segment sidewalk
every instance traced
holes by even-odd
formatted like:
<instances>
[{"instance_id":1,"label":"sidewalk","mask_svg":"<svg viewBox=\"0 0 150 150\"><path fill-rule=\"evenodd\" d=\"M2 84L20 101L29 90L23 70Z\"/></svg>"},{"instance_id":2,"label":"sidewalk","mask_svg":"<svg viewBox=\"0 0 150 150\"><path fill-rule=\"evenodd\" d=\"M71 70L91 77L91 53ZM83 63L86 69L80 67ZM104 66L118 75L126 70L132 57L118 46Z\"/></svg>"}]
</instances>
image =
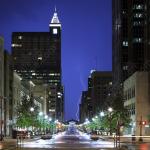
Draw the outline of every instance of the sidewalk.
<instances>
[{"instance_id":1,"label":"sidewalk","mask_svg":"<svg viewBox=\"0 0 150 150\"><path fill-rule=\"evenodd\" d=\"M142 137L143 141L139 141L139 137L135 137L135 139L136 140L132 141L132 137L127 137L121 136L120 139L120 143L132 143L136 144L143 143L150 143L150 137ZM101 136L98 138L103 140L104 138L107 142L108 141L114 142L114 138L113 137L109 137L105 136L107 137L103 136Z\"/></svg>"}]
</instances>

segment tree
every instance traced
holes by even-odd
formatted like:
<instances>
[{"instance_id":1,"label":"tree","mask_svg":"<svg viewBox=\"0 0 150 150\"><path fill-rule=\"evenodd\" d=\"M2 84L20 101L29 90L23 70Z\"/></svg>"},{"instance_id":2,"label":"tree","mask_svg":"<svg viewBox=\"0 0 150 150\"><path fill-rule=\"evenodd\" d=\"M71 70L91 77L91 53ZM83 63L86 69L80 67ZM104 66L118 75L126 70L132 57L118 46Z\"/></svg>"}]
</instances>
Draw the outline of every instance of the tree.
<instances>
[{"instance_id":1,"label":"tree","mask_svg":"<svg viewBox=\"0 0 150 150\"><path fill-rule=\"evenodd\" d=\"M124 106L123 96L122 96L121 92L119 93L115 96L114 95L112 106L113 104L113 110L114 108L113 115L112 119L113 119L116 130L119 130L116 128L120 128L121 126L126 127L128 127L130 122L131 122L130 116L128 115L128 111Z\"/></svg>"},{"instance_id":2,"label":"tree","mask_svg":"<svg viewBox=\"0 0 150 150\"><path fill-rule=\"evenodd\" d=\"M34 103L34 99L32 94L29 100L26 95L22 97L21 102L17 107L16 112L17 110L17 123L16 121L17 126L22 128L26 127L27 128L33 126L37 126L38 124L37 115L38 117L38 109L39 111L38 105L37 107ZM31 112L30 109L32 106L34 109L35 110Z\"/></svg>"}]
</instances>

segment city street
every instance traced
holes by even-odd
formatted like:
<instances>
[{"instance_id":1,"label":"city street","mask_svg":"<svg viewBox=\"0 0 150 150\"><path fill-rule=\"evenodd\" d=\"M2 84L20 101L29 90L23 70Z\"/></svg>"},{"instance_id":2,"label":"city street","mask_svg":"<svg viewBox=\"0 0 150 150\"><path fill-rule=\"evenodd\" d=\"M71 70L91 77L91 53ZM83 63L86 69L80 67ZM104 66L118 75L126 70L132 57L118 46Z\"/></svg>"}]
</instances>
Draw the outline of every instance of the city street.
<instances>
[{"instance_id":1,"label":"city street","mask_svg":"<svg viewBox=\"0 0 150 150\"><path fill-rule=\"evenodd\" d=\"M99 139L98 141L94 141L90 139L90 135L83 133L76 129L76 128L72 123L65 132L63 132L53 135L51 139L41 139L40 137L32 139L26 139L21 142L22 143L19 142L17 146L16 144L16 140L11 140L8 142L7 140L1 143L0 148L0 149L11 150L33 150L37 149L41 150L48 149L55 149L59 150L60 149L65 150L67 149L80 150L84 149L89 150L93 149L96 150L100 150L115 149L113 141L109 140ZM150 148L150 143L141 143L141 144L137 142L138 143L125 142L125 141L121 143L121 149L126 150L149 150Z\"/></svg>"},{"instance_id":2,"label":"city street","mask_svg":"<svg viewBox=\"0 0 150 150\"><path fill-rule=\"evenodd\" d=\"M15 142L4 142L1 145L0 149L11 150L33 150L40 149L38 150L51 149L55 149L60 150L58 149L66 150L64 149L83 150L99 150L116 149L114 148L113 147L113 143L111 142L99 140L100 141L91 141L87 135L86 134L78 135L65 135L65 133L55 135L51 140L33 139L35 140L24 140L21 145L20 143L17 148ZM143 144L135 143L136 144L128 143L122 143L122 149L125 150L149 150L150 148L150 143L141 143Z\"/></svg>"}]
</instances>

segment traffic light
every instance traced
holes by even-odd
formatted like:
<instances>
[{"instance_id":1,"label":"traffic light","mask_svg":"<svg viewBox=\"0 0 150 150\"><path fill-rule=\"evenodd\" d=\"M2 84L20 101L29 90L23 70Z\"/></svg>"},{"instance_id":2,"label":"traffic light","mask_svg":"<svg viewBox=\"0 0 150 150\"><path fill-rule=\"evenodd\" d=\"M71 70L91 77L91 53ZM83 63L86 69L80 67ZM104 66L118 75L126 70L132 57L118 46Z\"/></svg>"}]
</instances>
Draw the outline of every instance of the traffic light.
<instances>
[{"instance_id":1,"label":"traffic light","mask_svg":"<svg viewBox=\"0 0 150 150\"><path fill-rule=\"evenodd\" d=\"M146 121L142 121L142 125L146 125Z\"/></svg>"},{"instance_id":2,"label":"traffic light","mask_svg":"<svg viewBox=\"0 0 150 150\"><path fill-rule=\"evenodd\" d=\"M146 125L146 121L140 121L140 125Z\"/></svg>"}]
</instances>

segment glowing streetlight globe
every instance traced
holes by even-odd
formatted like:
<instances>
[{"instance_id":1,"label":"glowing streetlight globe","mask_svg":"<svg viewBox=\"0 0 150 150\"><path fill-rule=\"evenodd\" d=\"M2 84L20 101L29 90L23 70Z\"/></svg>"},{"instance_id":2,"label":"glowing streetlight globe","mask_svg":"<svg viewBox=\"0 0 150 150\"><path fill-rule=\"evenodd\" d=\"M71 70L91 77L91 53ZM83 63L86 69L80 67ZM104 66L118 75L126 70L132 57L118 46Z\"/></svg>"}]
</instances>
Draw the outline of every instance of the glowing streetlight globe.
<instances>
[{"instance_id":1,"label":"glowing streetlight globe","mask_svg":"<svg viewBox=\"0 0 150 150\"><path fill-rule=\"evenodd\" d=\"M108 109L109 112L112 112L113 110L110 106Z\"/></svg>"},{"instance_id":2,"label":"glowing streetlight globe","mask_svg":"<svg viewBox=\"0 0 150 150\"><path fill-rule=\"evenodd\" d=\"M49 116L45 115L45 119L49 118L47 117Z\"/></svg>"},{"instance_id":3,"label":"glowing streetlight globe","mask_svg":"<svg viewBox=\"0 0 150 150\"><path fill-rule=\"evenodd\" d=\"M30 111L33 112L34 110L33 106L32 108L31 106Z\"/></svg>"},{"instance_id":4,"label":"glowing streetlight globe","mask_svg":"<svg viewBox=\"0 0 150 150\"><path fill-rule=\"evenodd\" d=\"M105 115L104 112L100 112L100 116L103 117Z\"/></svg>"}]
</instances>

